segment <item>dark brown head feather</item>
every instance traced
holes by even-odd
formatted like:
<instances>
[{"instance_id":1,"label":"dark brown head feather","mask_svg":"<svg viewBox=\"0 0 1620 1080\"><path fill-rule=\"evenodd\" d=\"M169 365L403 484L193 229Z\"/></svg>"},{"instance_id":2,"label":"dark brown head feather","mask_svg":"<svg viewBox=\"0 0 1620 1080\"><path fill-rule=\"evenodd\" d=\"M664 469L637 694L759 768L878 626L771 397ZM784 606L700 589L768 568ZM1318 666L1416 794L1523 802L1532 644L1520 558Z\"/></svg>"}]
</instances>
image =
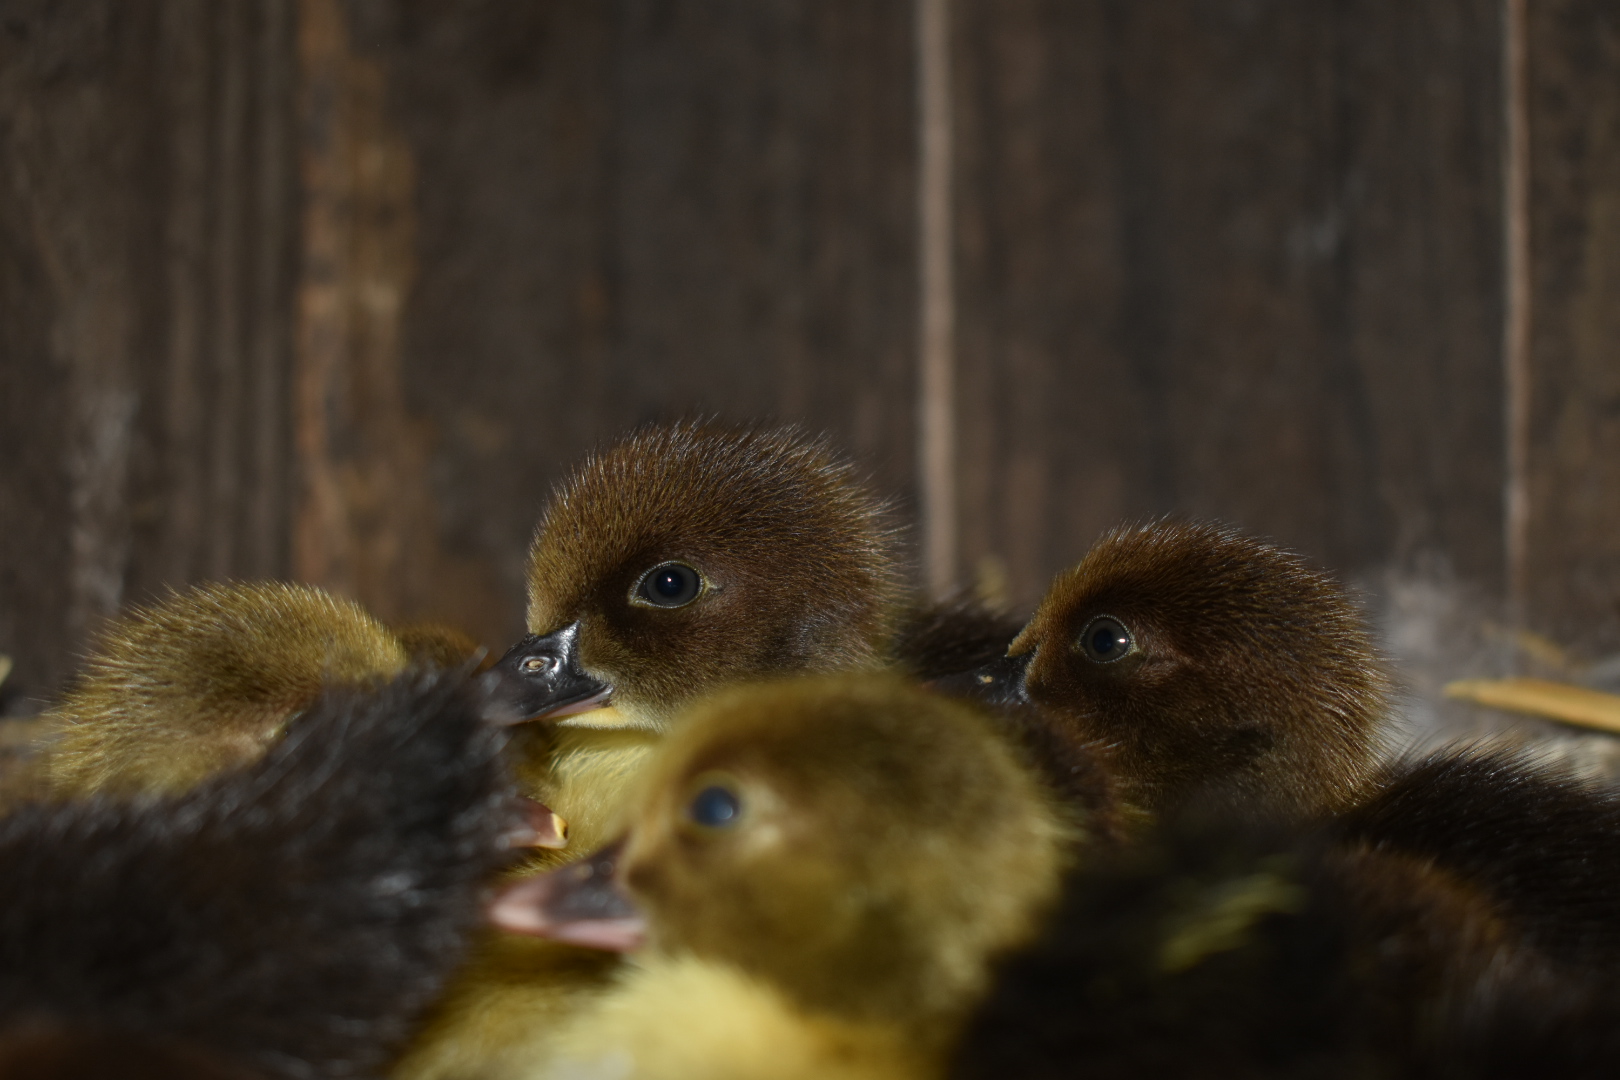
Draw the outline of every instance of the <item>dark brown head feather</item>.
<instances>
[{"instance_id":1,"label":"dark brown head feather","mask_svg":"<svg viewBox=\"0 0 1620 1080\"><path fill-rule=\"evenodd\" d=\"M1029 698L1105 753L1133 802L1157 810L1194 796L1263 812L1306 813L1343 806L1354 795L1371 764L1378 726L1387 713L1388 680L1355 605L1340 585L1289 553L1219 525L1164 522L1116 530L1100 539L1077 567L1059 576L1010 653L1030 656L1025 682ZM1128 653L1110 662L1097 662L1082 646L1105 616L1125 625L1133 642Z\"/></svg>"},{"instance_id":2,"label":"dark brown head feather","mask_svg":"<svg viewBox=\"0 0 1620 1080\"><path fill-rule=\"evenodd\" d=\"M884 505L857 481L850 466L825 443L792 429L685 423L644 429L588 459L552 498L537 529L529 563L529 629L543 635L580 620L580 656L587 670L615 686L615 702L630 714L656 723L703 690L735 679L863 666L872 662L887 634L898 587ZM647 571L670 560L686 563L703 575L704 588L695 601L673 610L636 606L629 598Z\"/></svg>"}]
</instances>

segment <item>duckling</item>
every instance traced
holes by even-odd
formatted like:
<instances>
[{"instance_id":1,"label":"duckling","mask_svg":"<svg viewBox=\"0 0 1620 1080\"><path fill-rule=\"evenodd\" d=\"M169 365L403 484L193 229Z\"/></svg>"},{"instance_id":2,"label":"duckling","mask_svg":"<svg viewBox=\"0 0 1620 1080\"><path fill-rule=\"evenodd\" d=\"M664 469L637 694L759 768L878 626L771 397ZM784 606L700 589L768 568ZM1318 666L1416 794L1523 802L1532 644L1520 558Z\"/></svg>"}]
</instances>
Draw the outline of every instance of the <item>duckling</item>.
<instances>
[{"instance_id":1,"label":"duckling","mask_svg":"<svg viewBox=\"0 0 1620 1080\"><path fill-rule=\"evenodd\" d=\"M576 659L585 675L610 691L615 705L633 725L661 729L684 703L724 683L785 673L843 670L871 666L880 655L899 596L892 536L882 503L855 480L851 466L832 453L825 440L808 438L793 429L688 423L646 428L587 460L552 498L537 529L528 567L530 650L556 644L543 658ZM506 661L525 673L551 674L520 646Z\"/></svg>"},{"instance_id":2,"label":"duckling","mask_svg":"<svg viewBox=\"0 0 1620 1080\"><path fill-rule=\"evenodd\" d=\"M515 702L521 711L557 718L593 708L611 697L615 727L603 728L590 716L523 734L519 746L535 796L568 819L584 851L602 842L636 770L683 705L725 683L784 674L861 669L880 664L901 596L894 541L883 503L856 481L853 469L824 442L791 429L695 422L645 428L586 460L552 498L537 529L528 567L528 623L533 635L511 648L496 667L530 691Z\"/></svg>"},{"instance_id":3,"label":"duckling","mask_svg":"<svg viewBox=\"0 0 1620 1080\"><path fill-rule=\"evenodd\" d=\"M500 752L505 734L485 719L486 708L460 673L407 677L367 690L348 688L326 692L258 761L199 783L183 794L132 799L96 798L25 806L0 819L0 873L28 887L0 890L0 1049L50 1051L53 1028L76 1046L98 1033L138 1048L214 1062L224 1071L293 1078L367 1076L391 1058L465 953L470 935L480 921L485 882L506 860L507 834L518 825Z\"/></svg>"},{"instance_id":4,"label":"duckling","mask_svg":"<svg viewBox=\"0 0 1620 1080\"><path fill-rule=\"evenodd\" d=\"M1380 726L1388 714L1388 678L1354 604L1340 586L1293 555L1220 525L1161 522L1115 530L1099 540L1079 565L1059 575L1004 659L956 682L992 700L1030 702L1071 738L1083 741L1113 772L1125 802L1146 815L1161 812L1194 799L1255 814L1312 817L1352 805L1375 764Z\"/></svg>"},{"instance_id":5,"label":"duckling","mask_svg":"<svg viewBox=\"0 0 1620 1080\"><path fill-rule=\"evenodd\" d=\"M280 734L287 720L311 704L327 684L363 685L396 677L415 659L455 668L468 660L477 647L453 631L428 625L410 630L403 640L356 604L310 586L269 583L199 585L111 622L78 682L47 715L61 723L46 763L52 786L61 793L179 792L212 774L256 759Z\"/></svg>"},{"instance_id":6,"label":"duckling","mask_svg":"<svg viewBox=\"0 0 1620 1080\"><path fill-rule=\"evenodd\" d=\"M880 675L805 678L737 687L694 707L669 736L649 771L622 841L588 862L508 886L491 910L498 926L623 950L646 938L645 955L612 992L558 1036L553 1060L535 1075L595 1075L594 1069L634 1078L930 1076L937 1071L960 1019L985 987L989 959L1032 933L1084 822L1070 822L1017 753L975 708Z\"/></svg>"},{"instance_id":7,"label":"duckling","mask_svg":"<svg viewBox=\"0 0 1620 1080\"><path fill-rule=\"evenodd\" d=\"M1241 821L1180 818L1141 844L1095 859L1070 874L1062 904L1041 937L1004 962L957 1055L955 1077L1184 1076L1321 1077L1490 1077L1611 1075L1620 1037L1620 798L1508 752L1465 748L1387 767L1372 798L1344 817L1297 835L1262 832Z\"/></svg>"}]
</instances>

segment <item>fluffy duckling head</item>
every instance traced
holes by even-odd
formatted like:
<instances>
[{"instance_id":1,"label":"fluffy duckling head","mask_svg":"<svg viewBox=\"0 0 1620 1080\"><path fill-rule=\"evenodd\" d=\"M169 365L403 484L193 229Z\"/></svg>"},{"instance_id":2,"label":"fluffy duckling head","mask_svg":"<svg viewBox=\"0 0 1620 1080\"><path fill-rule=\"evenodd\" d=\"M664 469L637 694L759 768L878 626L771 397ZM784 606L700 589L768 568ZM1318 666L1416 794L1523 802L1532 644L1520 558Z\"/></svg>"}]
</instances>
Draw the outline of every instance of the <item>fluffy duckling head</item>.
<instances>
[{"instance_id":1,"label":"fluffy duckling head","mask_svg":"<svg viewBox=\"0 0 1620 1080\"><path fill-rule=\"evenodd\" d=\"M661 728L680 706L721 683L783 674L855 668L873 663L885 638L899 589L882 503L856 481L851 468L820 441L790 429L688 423L648 428L589 458L555 495L541 519L530 554L528 624L533 636L515 646L499 666L532 689L524 705L533 715L585 708L610 695L631 722Z\"/></svg>"},{"instance_id":2,"label":"fluffy duckling head","mask_svg":"<svg viewBox=\"0 0 1620 1080\"><path fill-rule=\"evenodd\" d=\"M1353 798L1372 764L1378 724L1386 714L1389 685L1355 604L1338 584L1286 552L1217 524L1158 523L1118 530L1101 538L1079 565L1058 577L1030 622L1008 650L1012 668L1022 667L1022 693L1102 751L1131 803L1158 811L1193 796L1259 813L1308 814L1340 807Z\"/></svg>"},{"instance_id":3,"label":"fluffy duckling head","mask_svg":"<svg viewBox=\"0 0 1620 1080\"><path fill-rule=\"evenodd\" d=\"M313 587L280 583L234 583L197 586L111 622L79 681L51 712L65 723L49 762L54 786L65 792L133 790L179 791L219 770L253 760L282 732L285 722L310 705L326 684L362 685L395 677L411 660L401 641L360 606Z\"/></svg>"},{"instance_id":4,"label":"fluffy duckling head","mask_svg":"<svg viewBox=\"0 0 1620 1080\"><path fill-rule=\"evenodd\" d=\"M1054 896L1067 835L1043 790L973 708L876 675L782 681L735 688L694 708L653 765L625 839L602 858L514 886L494 907L498 925L584 941L570 930L570 912L582 927L606 915L623 920L632 909L606 895L620 886L645 917L649 942L657 952L721 963L773 986L806 1009L859 1020L881 1020L919 1028L966 1006L982 986L989 958L1032 932L1047 899Z\"/></svg>"}]
</instances>

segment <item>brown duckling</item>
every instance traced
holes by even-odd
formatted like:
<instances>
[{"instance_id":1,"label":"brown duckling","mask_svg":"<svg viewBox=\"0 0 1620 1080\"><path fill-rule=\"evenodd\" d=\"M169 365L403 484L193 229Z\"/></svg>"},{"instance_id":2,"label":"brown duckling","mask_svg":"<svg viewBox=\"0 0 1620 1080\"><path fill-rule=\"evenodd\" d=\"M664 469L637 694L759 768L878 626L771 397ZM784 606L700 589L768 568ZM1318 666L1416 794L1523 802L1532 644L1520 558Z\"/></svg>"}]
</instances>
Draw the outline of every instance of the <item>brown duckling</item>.
<instances>
[{"instance_id":1,"label":"brown duckling","mask_svg":"<svg viewBox=\"0 0 1620 1080\"><path fill-rule=\"evenodd\" d=\"M962 1080L979 1077L1435 1077L1609 1076L1620 1045L1620 797L1507 753L1452 750L1389 768L1369 801L1344 818L1296 837L1265 835L1242 821L1178 820L1119 856L1097 858L1070 874L1063 902L1040 938L1000 965L996 986L970 1024L953 1073Z\"/></svg>"},{"instance_id":2,"label":"brown duckling","mask_svg":"<svg viewBox=\"0 0 1620 1080\"><path fill-rule=\"evenodd\" d=\"M548 660L574 661L599 695L606 689L630 724L658 729L699 694L727 683L789 673L846 670L872 665L881 654L899 596L892 536L882 503L854 479L853 469L822 441L790 429L687 423L644 429L588 459L552 498L537 529L528 568L528 623L534 636L501 661L519 674L550 675Z\"/></svg>"},{"instance_id":3,"label":"brown duckling","mask_svg":"<svg viewBox=\"0 0 1620 1080\"><path fill-rule=\"evenodd\" d=\"M880 664L901 593L886 510L824 442L791 429L685 423L644 429L586 460L550 500L530 552L528 618L533 635L513 647L496 667L519 686L518 709L557 717L613 700L610 728L596 714L524 732L526 775L535 796L568 819L583 851L604 839L637 768L680 708L701 694L730 682L789 674L859 669Z\"/></svg>"},{"instance_id":4,"label":"brown duckling","mask_svg":"<svg viewBox=\"0 0 1620 1080\"><path fill-rule=\"evenodd\" d=\"M1008 658L958 683L974 686L992 699L1033 703L1060 730L1098 755L1115 776L1124 799L1142 812L1157 813L1195 799L1259 815L1310 816L1344 808L1354 802L1375 762L1380 726L1388 715L1388 679L1358 610L1342 587L1289 553L1219 525L1163 522L1115 530L1098 541L1079 565L1059 575L1027 626L1010 645Z\"/></svg>"},{"instance_id":5,"label":"brown duckling","mask_svg":"<svg viewBox=\"0 0 1620 1080\"><path fill-rule=\"evenodd\" d=\"M825 441L792 429L694 422L645 428L585 461L551 499L535 534L528 571L530 637L512 647L500 665L530 688L519 705L532 715L562 716L586 710L611 697L626 723L656 729L699 694L730 682L799 673L847 670L891 663L921 679L954 673L1001 654L1022 625L965 596L939 604L903 605L894 535L885 507Z\"/></svg>"},{"instance_id":6,"label":"brown duckling","mask_svg":"<svg viewBox=\"0 0 1620 1080\"><path fill-rule=\"evenodd\" d=\"M617 988L560 1036L555 1059L535 1075L589 1075L594 1067L635 1078L928 1076L936 1072L961 1017L984 989L990 958L1028 936L1055 887L1077 827L978 709L879 675L788 680L736 688L694 707L671 733L649 771L623 840L595 860L511 885L491 909L498 925L621 949L646 936L647 948Z\"/></svg>"},{"instance_id":7,"label":"brown duckling","mask_svg":"<svg viewBox=\"0 0 1620 1080\"><path fill-rule=\"evenodd\" d=\"M215 772L254 760L278 737L288 720L310 705L327 685L366 685L396 677L412 663L427 660L442 666L459 666L470 661L477 647L453 631L429 626L414 628L403 640L356 604L309 586L271 582L203 585L174 593L156 605L121 616L108 626L78 681L48 715L61 722L56 743L49 748L47 765L53 787L61 793L181 791Z\"/></svg>"},{"instance_id":8,"label":"brown duckling","mask_svg":"<svg viewBox=\"0 0 1620 1080\"><path fill-rule=\"evenodd\" d=\"M33 804L0 818L0 874L14 886L0 891L0 1052L19 1069L63 1062L87 1069L123 1045L131 1076L142 1061L165 1062L183 1076L340 1077L370 1075L392 1057L467 950L488 878L507 858L506 835L514 826L510 783L499 755L506 733L486 721L483 698L461 675L412 676L372 689L331 690L294 721L258 761L200 782L181 795Z\"/></svg>"}]
</instances>

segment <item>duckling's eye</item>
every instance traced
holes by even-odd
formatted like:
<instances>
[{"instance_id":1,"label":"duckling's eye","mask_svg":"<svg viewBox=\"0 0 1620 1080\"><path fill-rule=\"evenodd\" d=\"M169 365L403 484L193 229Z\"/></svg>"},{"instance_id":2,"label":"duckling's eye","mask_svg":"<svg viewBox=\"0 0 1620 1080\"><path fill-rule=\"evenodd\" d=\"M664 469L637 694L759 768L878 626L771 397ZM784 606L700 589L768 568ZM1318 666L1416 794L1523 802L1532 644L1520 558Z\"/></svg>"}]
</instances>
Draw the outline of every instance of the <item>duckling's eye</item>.
<instances>
[{"instance_id":1,"label":"duckling's eye","mask_svg":"<svg viewBox=\"0 0 1620 1080\"><path fill-rule=\"evenodd\" d=\"M736 823L742 812L741 799L735 792L723 785L711 785L704 788L694 797L687 810L687 815L692 822L705 828L718 829L727 828Z\"/></svg>"},{"instance_id":2,"label":"duckling's eye","mask_svg":"<svg viewBox=\"0 0 1620 1080\"><path fill-rule=\"evenodd\" d=\"M696 570L682 563L670 562L655 567L647 572L640 581L633 595L634 599L653 606L668 608L684 606L696 598L702 588L702 579Z\"/></svg>"},{"instance_id":3,"label":"duckling's eye","mask_svg":"<svg viewBox=\"0 0 1620 1080\"><path fill-rule=\"evenodd\" d=\"M1122 622L1110 616L1098 616L1088 623L1079 638L1079 646L1088 659L1098 663L1109 663L1120 659L1131 651L1133 643L1129 632Z\"/></svg>"}]
</instances>

